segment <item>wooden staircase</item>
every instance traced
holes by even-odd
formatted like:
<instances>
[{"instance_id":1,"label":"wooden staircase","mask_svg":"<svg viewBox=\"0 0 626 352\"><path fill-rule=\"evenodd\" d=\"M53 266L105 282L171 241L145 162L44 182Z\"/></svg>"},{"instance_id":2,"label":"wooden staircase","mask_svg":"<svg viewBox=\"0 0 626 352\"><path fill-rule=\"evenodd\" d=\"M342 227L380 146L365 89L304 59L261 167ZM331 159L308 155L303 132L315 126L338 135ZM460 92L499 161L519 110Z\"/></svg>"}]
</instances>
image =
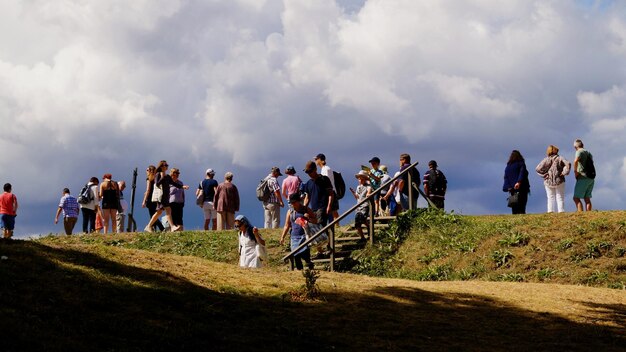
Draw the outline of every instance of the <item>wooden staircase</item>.
<instances>
[{"instance_id":1,"label":"wooden staircase","mask_svg":"<svg viewBox=\"0 0 626 352\"><path fill-rule=\"evenodd\" d=\"M355 251L364 249L370 241L369 231L367 226L362 226L363 231L366 241L360 241L360 237L353 223L352 224L335 228L335 262L339 264L349 258L352 258L352 253ZM328 252L316 257L316 248L311 248L312 261L314 264L316 269L321 269L328 270L331 258ZM396 216L388 216L384 217L374 217L374 225L375 231L388 228L390 222L395 220Z\"/></svg>"}]
</instances>

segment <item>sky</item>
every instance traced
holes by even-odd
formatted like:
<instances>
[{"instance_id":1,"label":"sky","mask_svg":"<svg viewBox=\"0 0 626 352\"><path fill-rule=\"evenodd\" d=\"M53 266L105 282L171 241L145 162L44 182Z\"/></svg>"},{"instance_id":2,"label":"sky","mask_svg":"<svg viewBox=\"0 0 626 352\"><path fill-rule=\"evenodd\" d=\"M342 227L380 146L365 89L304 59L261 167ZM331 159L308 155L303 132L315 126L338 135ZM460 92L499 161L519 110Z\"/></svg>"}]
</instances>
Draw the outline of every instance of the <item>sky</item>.
<instances>
[{"instance_id":1,"label":"sky","mask_svg":"<svg viewBox=\"0 0 626 352\"><path fill-rule=\"evenodd\" d=\"M3 0L0 9L0 183L11 182L20 203L15 233L21 236L62 232L62 225L52 224L62 188L69 187L75 195L90 177L111 173L115 179L130 181L134 167L140 171L135 215L142 229L148 219L146 209L140 209L145 167L164 159L181 170L181 180L195 188L209 166L216 170L218 181L230 170L242 196L242 213L261 226L263 209L254 195L256 184L274 166L295 165L302 178L304 163L318 153L325 153L332 168L342 173L350 186L360 165L377 155L394 173L400 153L410 153L423 174L428 160L435 159L449 180L446 208L462 214L508 214L502 185L504 167L512 149L521 150L530 171L531 189L528 212L546 212L546 197L541 179L532 172L551 143L560 147L562 155L573 162L573 141L579 137L593 154L598 172L593 199L595 209L624 209L626 197L626 3L609 1L525 0L448 0L434 1L396 0L242 0L220 1L134 0L87 1ZM202 227L201 210L195 206L193 192L189 192L184 221L188 229ZM574 211L572 196L574 180L572 175L566 181L566 211ZM354 200L345 198L340 205L346 210Z\"/></svg>"}]
</instances>

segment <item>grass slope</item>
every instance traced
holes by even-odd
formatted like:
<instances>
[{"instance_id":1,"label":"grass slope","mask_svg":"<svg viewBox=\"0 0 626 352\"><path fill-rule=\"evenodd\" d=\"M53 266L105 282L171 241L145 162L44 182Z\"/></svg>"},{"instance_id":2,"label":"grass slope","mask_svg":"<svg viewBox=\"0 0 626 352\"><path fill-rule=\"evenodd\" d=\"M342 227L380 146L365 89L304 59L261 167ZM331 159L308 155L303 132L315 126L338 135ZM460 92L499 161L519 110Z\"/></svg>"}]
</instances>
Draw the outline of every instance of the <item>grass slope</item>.
<instances>
[{"instance_id":1,"label":"grass slope","mask_svg":"<svg viewBox=\"0 0 626 352\"><path fill-rule=\"evenodd\" d=\"M567 284L575 284L622 289L626 288L626 211L611 211L580 214L540 214L516 216L487 216L473 217L469 216L424 214L416 218L411 233L393 254L377 262L370 260L380 252L379 246L369 250L370 268L365 265L364 272L382 272L384 276L389 276L431 281L435 280L468 280L475 279L495 281L544 282Z\"/></svg>"},{"instance_id":2,"label":"grass slope","mask_svg":"<svg viewBox=\"0 0 626 352\"><path fill-rule=\"evenodd\" d=\"M626 343L626 296L619 290L557 285L476 281L439 283L376 278L348 274L324 273L319 281L323 299L311 302L294 302L289 299L305 283L299 273L286 271L284 266L252 270L241 269L230 263L237 260L229 254L216 254L200 245L178 245L174 243L194 243L210 236L192 233L179 235L163 235L162 244L151 251L133 248L148 248L158 240L127 235L104 238L96 236L50 238L42 241L0 242L0 254L9 258L0 262L0 351L43 350L55 351L90 350L122 351L139 350L216 350L265 350L280 351L313 350L529 350L622 350ZM225 233L211 238L231 249L232 237ZM229 264L212 261L200 257L217 256ZM179 256L174 252L202 254L195 256Z\"/></svg>"}]
</instances>

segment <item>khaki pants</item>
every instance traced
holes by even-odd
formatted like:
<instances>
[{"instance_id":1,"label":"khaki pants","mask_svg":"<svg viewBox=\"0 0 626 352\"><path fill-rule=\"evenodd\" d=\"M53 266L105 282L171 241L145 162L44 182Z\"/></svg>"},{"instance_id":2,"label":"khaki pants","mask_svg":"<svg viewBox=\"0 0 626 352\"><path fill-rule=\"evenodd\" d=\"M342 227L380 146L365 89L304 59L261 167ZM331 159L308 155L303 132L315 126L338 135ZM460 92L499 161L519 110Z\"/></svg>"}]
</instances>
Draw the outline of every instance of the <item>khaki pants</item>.
<instances>
[{"instance_id":1,"label":"khaki pants","mask_svg":"<svg viewBox=\"0 0 626 352\"><path fill-rule=\"evenodd\" d=\"M280 223L280 206L279 204L263 202L264 214L264 227L267 229L274 228L278 228Z\"/></svg>"},{"instance_id":2,"label":"khaki pants","mask_svg":"<svg viewBox=\"0 0 626 352\"><path fill-rule=\"evenodd\" d=\"M117 226L117 232L120 233L125 232L124 226L125 228L125 222L126 214L120 213L118 212L116 216Z\"/></svg>"},{"instance_id":3,"label":"khaki pants","mask_svg":"<svg viewBox=\"0 0 626 352\"><path fill-rule=\"evenodd\" d=\"M221 230L232 229L234 228L234 222L235 216L234 212L218 212L217 221L217 230Z\"/></svg>"},{"instance_id":4,"label":"khaki pants","mask_svg":"<svg viewBox=\"0 0 626 352\"><path fill-rule=\"evenodd\" d=\"M78 219L77 217L64 217L63 222L66 235L71 235L76 224Z\"/></svg>"}]
</instances>

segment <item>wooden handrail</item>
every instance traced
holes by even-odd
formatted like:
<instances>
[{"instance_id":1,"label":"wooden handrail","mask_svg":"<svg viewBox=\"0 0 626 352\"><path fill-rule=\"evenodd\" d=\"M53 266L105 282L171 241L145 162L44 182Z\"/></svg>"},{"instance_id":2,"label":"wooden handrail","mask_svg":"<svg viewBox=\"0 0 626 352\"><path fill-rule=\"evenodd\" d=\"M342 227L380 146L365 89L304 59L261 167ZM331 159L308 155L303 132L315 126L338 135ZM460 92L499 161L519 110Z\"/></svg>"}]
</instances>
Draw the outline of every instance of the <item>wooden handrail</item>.
<instances>
[{"instance_id":1,"label":"wooden handrail","mask_svg":"<svg viewBox=\"0 0 626 352\"><path fill-rule=\"evenodd\" d=\"M323 233L334 227L334 225L343 219L348 215L353 212L359 207L366 202L370 202L373 198L392 183L403 176L420 163L416 161L396 176L386 182L364 199L355 205L318 231L315 235L312 236L294 250L282 258L283 261L286 261L294 256L298 252L306 246L307 246ZM423 195L425 194L416 186L414 182L411 182L416 189ZM370 242L373 236L373 232L370 230ZM429 204L433 204L432 203L429 199ZM330 249L334 252L334 248Z\"/></svg>"}]
</instances>

